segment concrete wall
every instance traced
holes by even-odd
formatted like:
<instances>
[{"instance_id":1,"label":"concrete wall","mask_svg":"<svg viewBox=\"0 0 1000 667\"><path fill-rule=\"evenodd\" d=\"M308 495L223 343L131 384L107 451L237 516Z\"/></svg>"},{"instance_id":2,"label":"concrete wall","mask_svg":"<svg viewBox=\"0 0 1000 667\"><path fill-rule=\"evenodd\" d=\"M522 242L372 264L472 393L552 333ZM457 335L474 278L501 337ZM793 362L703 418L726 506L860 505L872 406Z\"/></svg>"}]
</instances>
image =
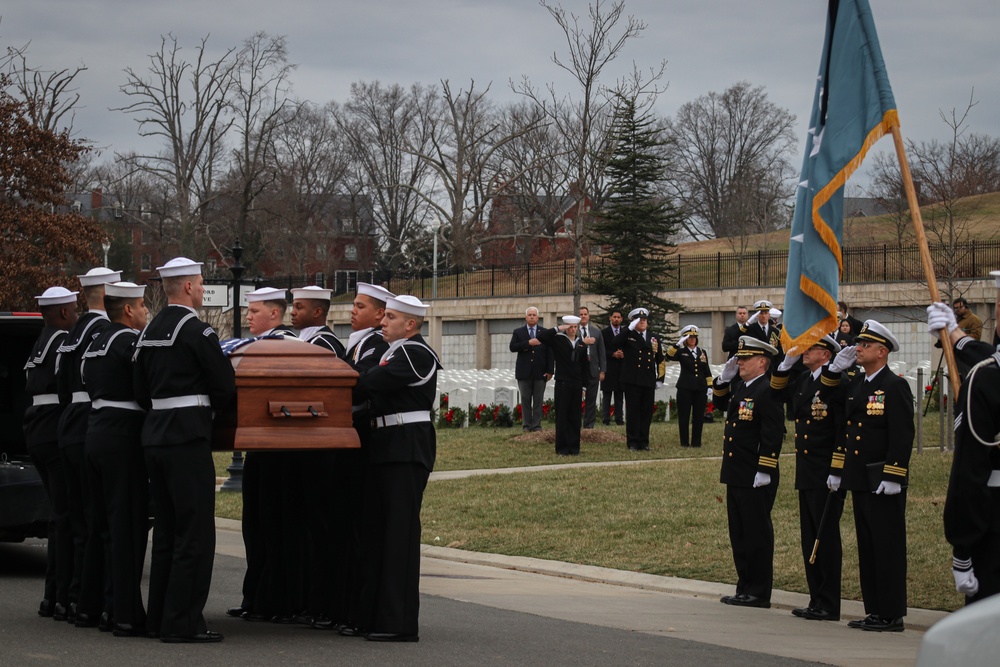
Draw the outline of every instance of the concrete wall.
<instances>
[{"instance_id":1,"label":"concrete wall","mask_svg":"<svg viewBox=\"0 0 1000 667\"><path fill-rule=\"evenodd\" d=\"M455 369L492 368L512 368L515 359L508 347L512 331L523 324L525 309L530 306L538 307L542 325L553 326L559 315L574 314L572 294L539 296L488 298L441 299L432 300L424 331L432 347L440 352L445 367ZM900 340L901 350L893 358L911 365L928 358L937 364L937 353L926 331L924 308L929 298L926 285L919 283L891 282L862 285L853 284L841 287L840 298L848 303L856 317L862 320L872 318L886 324ZM769 299L779 308L783 307L784 289L713 289L679 290L666 292L665 297L685 305L685 310L672 318L675 326L695 324L701 329L701 345L708 350L711 364L723 363L725 356L721 350L722 330L735 321L734 314L737 305L751 305L759 299ZM960 283L958 290L969 300L970 306L984 322L984 340L991 340L993 329L993 305L998 293L991 280ZM347 340L350 304L334 304L330 314L331 324L343 341ZM596 295L584 295L582 303L590 308L595 318L607 307L604 298ZM664 332L663 324L652 323L652 330Z\"/></svg>"}]
</instances>

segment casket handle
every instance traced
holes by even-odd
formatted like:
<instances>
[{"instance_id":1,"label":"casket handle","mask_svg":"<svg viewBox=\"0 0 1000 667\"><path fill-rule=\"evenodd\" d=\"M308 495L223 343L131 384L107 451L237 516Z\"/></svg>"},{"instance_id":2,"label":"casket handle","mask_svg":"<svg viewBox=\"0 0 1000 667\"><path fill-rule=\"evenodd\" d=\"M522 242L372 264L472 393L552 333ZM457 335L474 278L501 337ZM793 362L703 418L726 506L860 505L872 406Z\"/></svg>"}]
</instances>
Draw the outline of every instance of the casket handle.
<instances>
[{"instance_id":1,"label":"casket handle","mask_svg":"<svg viewBox=\"0 0 1000 667\"><path fill-rule=\"evenodd\" d=\"M287 401L268 401L268 410L272 417L277 418L324 418L329 416L325 410L323 402Z\"/></svg>"}]
</instances>

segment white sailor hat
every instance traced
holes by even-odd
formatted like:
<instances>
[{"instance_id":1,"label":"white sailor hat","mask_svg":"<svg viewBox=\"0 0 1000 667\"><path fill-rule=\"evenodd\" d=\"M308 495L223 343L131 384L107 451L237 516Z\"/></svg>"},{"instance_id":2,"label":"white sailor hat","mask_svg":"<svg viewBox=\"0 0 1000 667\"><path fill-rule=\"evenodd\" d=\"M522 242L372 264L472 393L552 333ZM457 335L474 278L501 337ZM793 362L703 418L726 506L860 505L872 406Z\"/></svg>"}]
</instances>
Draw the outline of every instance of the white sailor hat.
<instances>
[{"instance_id":1,"label":"white sailor hat","mask_svg":"<svg viewBox=\"0 0 1000 667\"><path fill-rule=\"evenodd\" d=\"M78 292L74 291L72 292L65 288L60 286L54 286L45 290L42 295L34 297L37 300L39 307L75 303L77 299Z\"/></svg>"},{"instance_id":2,"label":"white sailor hat","mask_svg":"<svg viewBox=\"0 0 1000 667\"><path fill-rule=\"evenodd\" d=\"M386 309L422 317L425 315L429 304L424 304L417 297L409 295L403 295L401 296L395 296L391 297L386 300Z\"/></svg>"},{"instance_id":3,"label":"white sailor hat","mask_svg":"<svg viewBox=\"0 0 1000 667\"><path fill-rule=\"evenodd\" d=\"M760 355L766 356L770 358L778 354L777 348L756 338L749 336L740 336L737 350L735 357L748 357Z\"/></svg>"},{"instance_id":4,"label":"white sailor hat","mask_svg":"<svg viewBox=\"0 0 1000 667\"><path fill-rule=\"evenodd\" d=\"M245 294L248 303L271 301L287 301L287 291L281 288L267 287L263 287Z\"/></svg>"},{"instance_id":5,"label":"white sailor hat","mask_svg":"<svg viewBox=\"0 0 1000 667\"><path fill-rule=\"evenodd\" d=\"M782 311L776 308L771 307L769 311L770 316L772 319L776 319L780 317L782 315Z\"/></svg>"},{"instance_id":6,"label":"white sailor hat","mask_svg":"<svg viewBox=\"0 0 1000 667\"><path fill-rule=\"evenodd\" d=\"M385 301L396 296L396 295L380 285L376 285L365 282L357 282L356 294L360 295L367 296L380 301Z\"/></svg>"},{"instance_id":7,"label":"white sailor hat","mask_svg":"<svg viewBox=\"0 0 1000 667\"><path fill-rule=\"evenodd\" d=\"M638 307L629 312L628 316L631 321L637 318L648 318L649 314L648 309L642 307Z\"/></svg>"},{"instance_id":8,"label":"white sailor hat","mask_svg":"<svg viewBox=\"0 0 1000 667\"><path fill-rule=\"evenodd\" d=\"M835 355L841 351L841 346L829 333L815 343L814 346L821 347L830 351L832 355Z\"/></svg>"},{"instance_id":9,"label":"white sailor hat","mask_svg":"<svg viewBox=\"0 0 1000 667\"><path fill-rule=\"evenodd\" d=\"M310 299L330 301L333 289L326 289L315 285L311 285L300 288L291 289L293 299Z\"/></svg>"},{"instance_id":10,"label":"white sailor hat","mask_svg":"<svg viewBox=\"0 0 1000 667\"><path fill-rule=\"evenodd\" d=\"M899 350L899 342L889 329L880 323L874 320L866 320L855 340L864 340L873 341L881 344L888 348L891 352L895 352Z\"/></svg>"},{"instance_id":11,"label":"white sailor hat","mask_svg":"<svg viewBox=\"0 0 1000 667\"><path fill-rule=\"evenodd\" d=\"M121 271L115 271L105 267L99 267L89 270L86 274L77 276L82 287L89 287L118 282L121 280Z\"/></svg>"},{"instance_id":12,"label":"white sailor hat","mask_svg":"<svg viewBox=\"0 0 1000 667\"><path fill-rule=\"evenodd\" d=\"M161 267L157 267L160 277L165 279L168 278L193 275L201 275L201 271L202 263L183 257L177 257L169 261Z\"/></svg>"},{"instance_id":13,"label":"white sailor hat","mask_svg":"<svg viewBox=\"0 0 1000 667\"><path fill-rule=\"evenodd\" d=\"M579 316L569 315L560 317L563 323L569 325L578 325L582 319Z\"/></svg>"},{"instance_id":14,"label":"white sailor hat","mask_svg":"<svg viewBox=\"0 0 1000 667\"><path fill-rule=\"evenodd\" d=\"M132 298L143 298L145 295L145 285L140 285L130 282L115 282L105 286L105 297Z\"/></svg>"},{"instance_id":15,"label":"white sailor hat","mask_svg":"<svg viewBox=\"0 0 1000 667\"><path fill-rule=\"evenodd\" d=\"M759 311L770 311L773 306L772 302L765 300L757 300L753 306L754 310Z\"/></svg>"},{"instance_id":16,"label":"white sailor hat","mask_svg":"<svg viewBox=\"0 0 1000 667\"><path fill-rule=\"evenodd\" d=\"M679 336L685 336L685 335L697 337L699 334L699 328L695 325L688 325L680 329Z\"/></svg>"}]
</instances>

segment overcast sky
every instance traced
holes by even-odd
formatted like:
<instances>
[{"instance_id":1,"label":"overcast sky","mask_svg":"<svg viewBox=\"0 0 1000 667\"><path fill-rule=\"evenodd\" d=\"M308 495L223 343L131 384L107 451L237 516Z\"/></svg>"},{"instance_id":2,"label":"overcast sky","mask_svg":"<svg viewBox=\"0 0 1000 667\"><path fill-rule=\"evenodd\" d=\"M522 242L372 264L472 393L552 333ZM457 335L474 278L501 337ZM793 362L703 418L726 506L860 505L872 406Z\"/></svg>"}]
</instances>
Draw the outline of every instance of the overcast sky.
<instances>
[{"instance_id":1,"label":"overcast sky","mask_svg":"<svg viewBox=\"0 0 1000 667\"><path fill-rule=\"evenodd\" d=\"M108 109L124 105L127 98L119 92L125 65L144 72L163 35L172 32L190 55L201 38L210 33L209 48L217 54L259 30L287 37L291 61L299 66L293 75L294 95L317 103L346 100L351 82L376 79L386 83L434 83L449 78L454 89L474 78L478 88L490 83L497 99L514 99L507 81L525 76L538 86L553 82L560 91L578 98L578 92L550 59L553 53L565 54L563 34L548 13L533 0L368 0L364 2L317 0L163 0L153 3L112 0L13 0L0 9L0 46L29 46L29 64L48 69L87 66L78 79L81 99L75 122L76 135L111 150L154 149L139 142L133 119ZM824 34L826 2L822 0L626 0L626 12L649 24L641 39L629 43L607 82L636 63L645 69L667 59L667 89L658 102L659 113L671 116L681 104L741 80L764 86L771 100L797 116L797 133L803 145ZM974 87L979 104L970 115L970 131L1000 136L1000 87L996 70L1000 61L1000 2L995 0L870 0L905 136L916 140L947 139L948 131L938 112L964 108ZM585 0L565 0L563 7L586 18ZM891 150L890 139L883 139L881 148Z\"/></svg>"}]
</instances>

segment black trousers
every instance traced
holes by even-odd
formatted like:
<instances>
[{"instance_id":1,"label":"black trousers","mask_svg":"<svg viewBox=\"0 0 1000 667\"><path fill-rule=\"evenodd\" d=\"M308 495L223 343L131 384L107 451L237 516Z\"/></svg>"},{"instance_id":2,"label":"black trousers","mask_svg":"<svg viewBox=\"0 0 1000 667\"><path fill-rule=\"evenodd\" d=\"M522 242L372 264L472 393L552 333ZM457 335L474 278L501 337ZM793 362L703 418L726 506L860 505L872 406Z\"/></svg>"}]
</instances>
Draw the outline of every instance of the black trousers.
<instances>
[{"instance_id":1,"label":"black trousers","mask_svg":"<svg viewBox=\"0 0 1000 667\"><path fill-rule=\"evenodd\" d=\"M48 530L47 551L47 561L44 598L68 607L70 600L70 584L72 576L73 556L72 529L70 523L68 494L62 458L56 441L37 443L28 443L27 450L41 478L49 500L51 512Z\"/></svg>"},{"instance_id":2,"label":"black trousers","mask_svg":"<svg viewBox=\"0 0 1000 667\"><path fill-rule=\"evenodd\" d=\"M577 455L580 451L582 405L582 384L579 382L561 381L557 377L555 385L554 406L556 411L555 448L557 454L572 455Z\"/></svg>"},{"instance_id":3,"label":"black trousers","mask_svg":"<svg viewBox=\"0 0 1000 667\"><path fill-rule=\"evenodd\" d=\"M773 483L763 487L755 488L727 486L727 510L730 538L737 577L736 594L746 594L770 601L773 579L774 536L771 515L777 489Z\"/></svg>"},{"instance_id":4,"label":"black trousers","mask_svg":"<svg viewBox=\"0 0 1000 667\"><path fill-rule=\"evenodd\" d=\"M649 433L655 402L655 387L626 383L624 387L626 406L626 424L627 444L630 449L645 449L649 447Z\"/></svg>"},{"instance_id":5,"label":"black trousers","mask_svg":"<svg viewBox=\"0 0 1000 667\"><path fill-rule=\"evenodd\" d=\"M305 526L304 537L302 595L300 605L292 611L305 610L311 614L329 614L334 594L334 581L342 575L342 564L336 560L341 547L336 540L338 534L337 525L342 519L341 510L336 504L337 492L330 488L336 478L336 452L328 450L294 452L302 477L302 513Z\"/></svg>"},{"instance_id":6,"label":"black trousers","mask_svg":"<svg viewBox=\"0 0 1000 667\"><path fill-rule=\"evenodd\" d=\"M147 630L160 632L161 636L201 634L207 630L203 611L210 590L215 549L215 469L208 440L191 444L145 447L144 451L153 505L154 521L148 601Z\"/></svg>"},{"instance_id":7,"label":"black trousers","mask_svg":"<svg viewBox=\"0 0 1000 667\"><path fill-rule=\"evenodd\" d=\"M623 413L623 391L622 386L617 379L610 380L606 379L602 386L602 419L605 424L610 423L612 417L611 410L613 403L614 411L614 421L619 424L624 424Z\"/></svg>"},{"instance_id":8,"label":"black trousers","mask_svg":"<svg viewBox=\"0 0 1000 667\"><path fill-rule=\"evenodd\" d=\"M104 611L108 611L117 623L126 623L140 628L145 626L146 617L141 594L141 582L147 543L149 505L147 475L138 432L133 438L121 437L92 438L89 434L86 449L88 475L94 510L91 515L93 528L90 532L87 551L87 573L99 565L95 556L91 556L92 544L101 544L101 548L92 551L104 552L103 564L106 569L104 592ZM93 584L85 579L84 590L89 590Z\"/></svg>"},{"instance_id":9,"label":"black trousers","mask_svg":"<svg viewBox=\"0 0 1000 667\"><path fill-rule=\"evenodd\" d=\"M332 590L327 613L333 620L353 626L357 626L361 588L362 568L361 539L365 466L365 452L360 449L335 450L334 475L331 481L334 519L332 525L333 551L330 562L320 565L330 570ZM359 430L359 438L367 435Z\"/></svg>"},{"instance_id":10,"label":"black trousers","mask_svg":"<svg viewBox=\"0 0 1000 667\"><path fill-rule=\"evenodd\" d=\"M85 464L84 445L80 444L59 447L66 487L69 515L69 523L71 531L72 557L70 588L70 602L78 602L80 598L82 581L84 574L84 562L88 532L87 521L89 498L85 488L85 479L84 468Z\"/></svg>"},{"instance_id":11,"label":"black trousers","mask_svg":"<svg viewBox=\"0 0 1000 667\"><path fill-rule=\"evenodd\" d=\"M680 443L683 448L691 446L698 447L702 446L702 434L704 418L707 402L707 388L704 387L696 390L688 389L677 389L676 400L679 427ZM689 423L691 424L690 435L689 440Z\"/></svg>"},{"instance_id":12,"label":"black trousers","mask_svg":"<svg viewBox=\"0 0 1000 667\"><path fill-rule=\"evenodd\" d=\"M839 493L830 493L826 488L818 489L799 489L800 528L801 543L805 572L810 595L809 607L826 611L836 616L840 616L841 604L842 551L840 524L843 509L843 499ZM810 565L809 560L816 540L824 510L829 500L829 508L825 526L821 535L815 563Z\"/></svg>"},{"instance_id":13,"label":"black trousers","mask_svg":"<svg viewBox=\"0 0 1000 667\"><path fill-rule=\"evenodd\" d=\"M599 376L595 376L584 380L583 385L586 390L585 403L583 410L583 428L593 428L596 422L597 410L597 401L600 384Z\"/></svg>"},{"instance_id":14,"label":"black trousers","mask_svg":"<svg viewBox=\"0 0 1000 667\"><path fill-rule=\"evenodd\" d=\"M259 498L257 504L260 535L259 546L259 578L251 609L268 617L279 616L286 617L304 609L305 566L307 559L308 540L304 510L302 466L298 456L303 452L266 452L260 460L261 465Z\"/></svg>"},{"instance_id":15,"label":"black trousers","mask_svg":"<svg viewBox=\"0 0 1000 667\"><path fill-rule=\"evenodd\" d=\"M863 491L852 491L852 496L857 539L861 589L866 613L889 618L900 618L906 615L906 552L905 507L906 489L892 496Z\"/></svg>"},{"instance_id":16,"label":"black trousers","mask_svg":"<svg viewBox=\"0 0 1000 667\"><path fill-rule=\"evenodd\" d=\"M420 560L420 512L423 494L430 472L418 463L383 463L369 465L365 486L363 552L365 574L361 597L359 627L367 631L413 635L418 634Z\"/></svg>"},{"instance_id":17,"label":"black trousers","mask_svg":"<svg viewBox=\"0 0 1000 667\"><path fill-rule=\"evenodd\" d=\"M994 527L991 531L986 533L982 541L972 547L971 556L974 573L979 583L979 590L976 595L967 598L965 603L970 604L996 594L1000 593L1000 552L1000 534Z\"/></svg>"}]
</instances>

